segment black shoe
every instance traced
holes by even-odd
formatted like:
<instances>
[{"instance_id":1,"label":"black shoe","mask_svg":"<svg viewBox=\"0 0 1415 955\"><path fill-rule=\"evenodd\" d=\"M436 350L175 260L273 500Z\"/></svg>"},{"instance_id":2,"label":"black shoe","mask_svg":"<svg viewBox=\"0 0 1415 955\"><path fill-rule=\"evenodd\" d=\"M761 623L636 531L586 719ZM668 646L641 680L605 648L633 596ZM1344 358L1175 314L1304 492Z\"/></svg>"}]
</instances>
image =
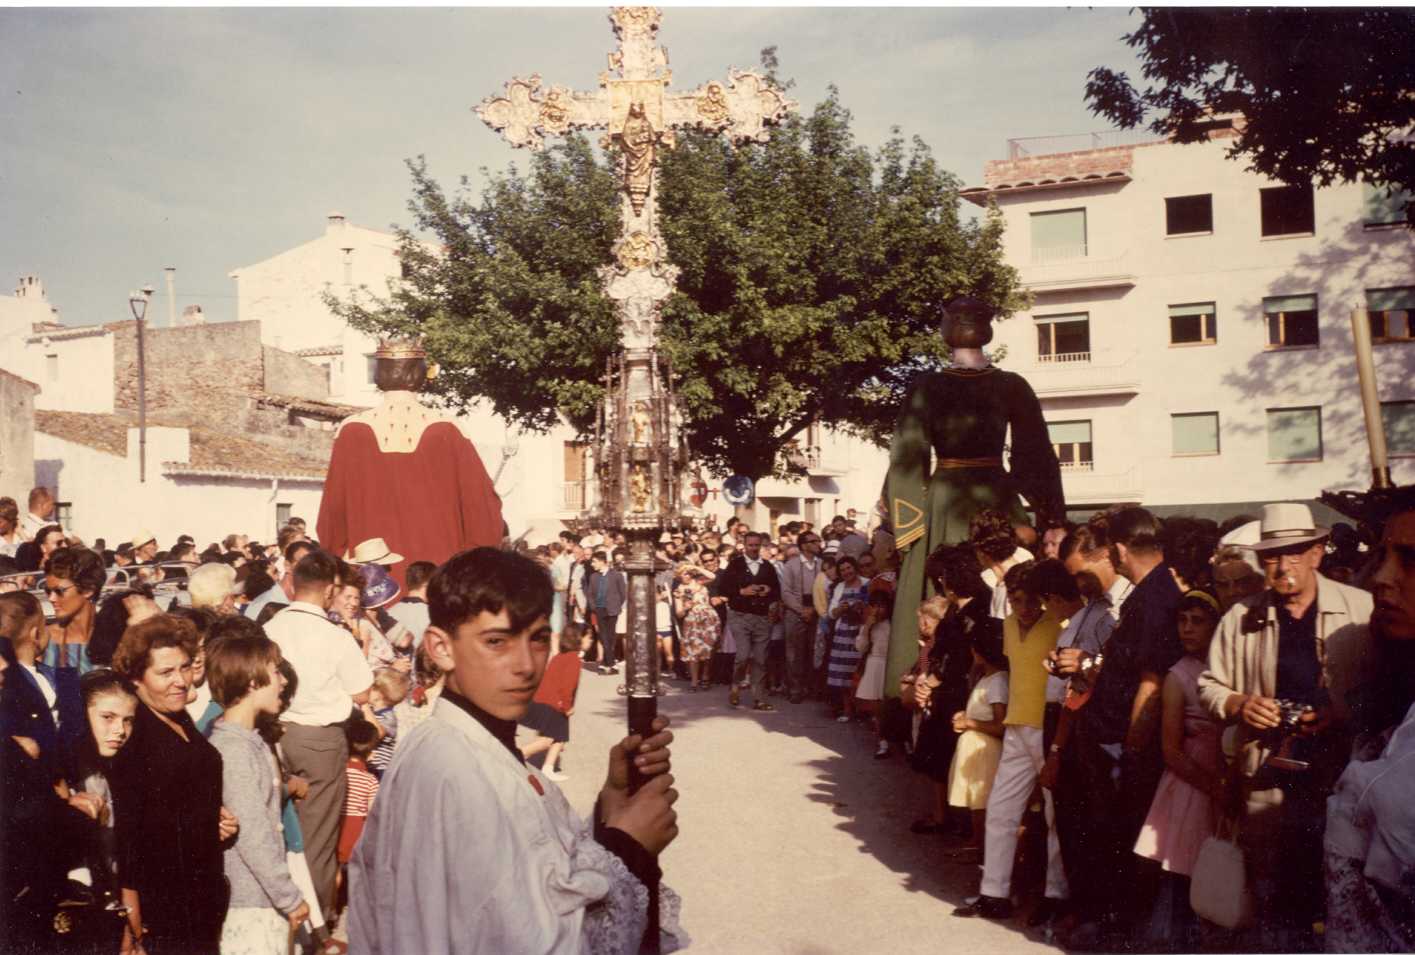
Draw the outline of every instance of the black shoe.
<instances>
[{"instance_id":1,"label":"black shoe","mask_svg":"<svg viewBox=\"0 0 1415 955\"><path fill-rule=\"evenodd\" d=\"M970 918L979 917L996 920L1006 919L1012 916L1012 904L1009 899L989 897L984 895L979 897L977 901L971 905L955 908L952 914L956 917Z\"/></svg>"}]
</instances>

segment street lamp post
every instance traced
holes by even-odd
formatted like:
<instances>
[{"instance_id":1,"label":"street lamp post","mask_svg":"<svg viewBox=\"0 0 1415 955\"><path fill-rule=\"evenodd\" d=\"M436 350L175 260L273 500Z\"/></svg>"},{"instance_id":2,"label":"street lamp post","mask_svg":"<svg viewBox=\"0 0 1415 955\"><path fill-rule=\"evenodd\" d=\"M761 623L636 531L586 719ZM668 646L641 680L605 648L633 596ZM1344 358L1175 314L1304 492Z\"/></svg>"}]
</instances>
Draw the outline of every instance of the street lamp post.
<instances>
[{"instance_id":1,"label":"street lamp post","mask_svg":"<svg viewBox=\"0 0 1415 955\"><path fill-rule=\"evenodd\" d=\"M129 305L136 322L137 357L138 367L139 435L139 475L140 483L145 483L146 432L145 367L145 314L154 289L150 285L130 293Z\"/></svg>"}]
</instances>

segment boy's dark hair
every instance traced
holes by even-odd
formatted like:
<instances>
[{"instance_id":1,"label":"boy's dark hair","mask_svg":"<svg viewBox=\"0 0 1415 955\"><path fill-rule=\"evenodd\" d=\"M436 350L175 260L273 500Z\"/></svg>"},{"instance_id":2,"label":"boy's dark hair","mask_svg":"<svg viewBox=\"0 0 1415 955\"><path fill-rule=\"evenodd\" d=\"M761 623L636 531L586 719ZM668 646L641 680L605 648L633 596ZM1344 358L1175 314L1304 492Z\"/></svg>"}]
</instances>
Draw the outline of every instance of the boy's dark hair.
<instances>
[{"instance_id":1,"label":"boy's dark hair","mask_svg":"<svg viewBox=\"0 0 1415 955\"><path fill-rule=\"evenodd\" d=\"M1061 561L1056 559L1047 559L1036 563L1025 577L1022 586L1025 591L1039 598L1043 598L1049 595L1057 596L1069 602L1081 599L1079 589L1073 576L1067 572Z\"/></svg>"},{"instance_id":2,"label":"boy's dark hair","mask_svg":"<svg viewBox=\"0 0 1415 955\"><path fill-rule=\"evenodd\" d=\"M380 739L378 728L367 720L362 718L346 721L346 735L351 756L363 758L368 756L376 747Z\"/></svg>"},{"instance_id":3,"label":"boy's dark hair","mask_svg":"<svg viewBox=\"0 0 1415 955\"><path fill-rule=\"evenodd\" d=\"M974 515L970 521L968 542L992 560L999 562L1004 561L1014 553L1017 548L1015 530L1012 519L1000 510L987 508Z\"/></svg>"},{"instance_id":4,"label":"boy's dark hair","mask_svg":"<svg viewBox=\"0 0 1415 955\"><path fill-rule=\"evenodd\" d=\"M606 563L609 563L609 556L604 550L595 550L591 557L591 561L598 561Z\"/></svg>"},{"instance_id":5,"label":"boy's dark hair","mask_svg":"<svg viewBox=\"0 0 1415 955\"><path fill-rule=\"evenodd\" d=\"M1018 590L1025 590L1027 579L1031 571L1036 565L1036 561L1023 561L1009 569L1005 574L1003 579L1004 587L1009 594Z\"/></svg>"},{"instance_id":6,"label":"boy's dark hair","mask_svg":"<svg viewBox=\"0 0 1415 955\"><path fill-rule=\"evenodd\" d=\"M336 583L340 576L340 561L331 554L320 550L313 550L300 559L295 565L293 571L293 582L296 590Z\"/></svg>"},{"instance_id":7,"label":"boy's dark hair","mask_svg":"<svg viewBox=\"0 0 1415 955\"><path fill-rule=\"evenodd\" d=\"M559 652L575 652L580 649L583 637L583 626L574 622L565 622L559 640Z\"/></svg>"},{"instance_id":8,"label":"boy's dark hair","mask_svg":"<svg viewBox=\"0 0 1415 955\"><path fill-rule=\"evenodd\" d=\"M191 622L197 635L199 645L204 644L208 638L212 628L218 619L218 615L212 610L207 608L178 607L169 612L173 615L185 619Z\"/></svg>"},{"instance_id":9,"label":"boy's dark hair","mask_svg":"<svg viewBox=\"0 0 1415 955\"><path fill-rule=\"evenodd\" d=\"M17 638L25 624L37 618L42 622L44 618L41 604L33 594L23 591L0 593L0 636L11 639Z\"/></svg>"},{"instance_id":10,"label":"boy's dark hair","mask_svg":"<svg viewBox=\"0 0 1415 955\"><path fill-rule=\"evenodd\" d=\"M1105 552L1107 545L1104 526L1086 524L1077 527L1066 535L1059 548L1058 557L1064 562L1077 552L1084 559L1088 559L1098 551Z\"/></svg>"},{"instance_id":11,"label":"boy's dark hair","mask_svg":"<svg viewBox=\"0 0 1415 955\"><path fill-rule=\"evenodd\" d=\"M415 561L407 567L405 576L407 591L410 592L419 588L428 583L436 571L437 567L432 561Z\"/></svg>"},{"instance_id":12,"label":"boy's dark hair","mask_svg":"<svg viewBox=\"0 0 1415 955\"><path fill-rule=\"evenodd\" d=\"M550 578L545 568L532 559L490 547L479 547L455 555L437 571L429 582L428 595L430 624L453 636L457 627L484 612L495 614L505 611L510 619L511 628L518 632L550 613L553 595Z\"/></svg>"},{"instance_id":13,"label":"boy's dark hair","mask_svg":"<svg viewBox=\"0 0 1415 955\"><path fill-rule=\"evenodd\" d=\"M270 681L268 666L281 658L279 648L251 621L239 618L253 628L254 632L235 633L236 628L217 639L212 639L206 653L206 672L213 699L223 707L229 707L237 703L255 688L267 686Z\"/></svg>"},{"instance_id":14,"label":"boy's dark hair","mask_svg":"<svg viewBox=\"0 0 1415 955\"><path fill-rule=\"evenodd\" d=\"M207 630L207 640L208 646L218 640L230 637L252 637L265 635L262 627L257 623L241 614L215 615Z\"/></svg>"}]
</instances>

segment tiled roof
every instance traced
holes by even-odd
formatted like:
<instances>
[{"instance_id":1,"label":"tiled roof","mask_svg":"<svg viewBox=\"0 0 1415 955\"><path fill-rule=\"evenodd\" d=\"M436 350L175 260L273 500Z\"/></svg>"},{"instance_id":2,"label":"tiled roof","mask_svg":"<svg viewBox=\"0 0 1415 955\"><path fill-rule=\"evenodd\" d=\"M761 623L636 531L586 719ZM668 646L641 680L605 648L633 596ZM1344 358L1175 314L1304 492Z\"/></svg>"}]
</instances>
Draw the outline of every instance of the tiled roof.
<instances>
[{"instance_id":1,"label":"tiled roof","mask_svg":"<svg viewBox=\"0 0 1415 955\"><path fill-rule=\"evenodd\" d=\"M327 471L328 457L276 446L240 433L223 431L172 419L149 420L153 427L187 427L190 432L190 462L161 462L163 472L174 474L322 480ZM36 411L36 431L122 457L127 454L127 432L136 422L119 415L74 412Z\"/></svg>"},{"instance_id":2,"label":"tiled roof","mask_svg":"<svg viewBox=\"0 0 1415 955\"><path fill-rule=\"evenodd\" d=\"M128 421L115 415L44 410L35 410L35 430L39 432L117 456L126 456Z\"/></svg>"},{"instance_id":3,"label":"tiled roof","mask_svg":"<svg viewBox=\"0 0 1415 955\"><path fill-rule=\"evenodd\" d=\"M342 355L344 350L342 344L334 344L297 349L293 353L300 357L312 357L335 356Z\"/></svg>"},{"instance_id":4,"label":"tiled roof","mask_svg":"<svg viewBox=\"0 0 1415 955\"><path fill-rule=\"evenodd\" d=\"M27 338L27 342L34 343L46 340L52 341L65 340L108 334L110 330L106 325L91 325L87 326L63 326L36 330Z\"/></svg>"},{"instance_id":5,"label":"tiled roof","mask_svg":"<svg viewBox=\"0 0 1415 955\"><path fill-rule=\"evenodd\" d=\"M304 415L338 421L365 410L363 407L277 394L260 393L255 396L259 403L288 409Z\"/></svg>"}]
</instances>

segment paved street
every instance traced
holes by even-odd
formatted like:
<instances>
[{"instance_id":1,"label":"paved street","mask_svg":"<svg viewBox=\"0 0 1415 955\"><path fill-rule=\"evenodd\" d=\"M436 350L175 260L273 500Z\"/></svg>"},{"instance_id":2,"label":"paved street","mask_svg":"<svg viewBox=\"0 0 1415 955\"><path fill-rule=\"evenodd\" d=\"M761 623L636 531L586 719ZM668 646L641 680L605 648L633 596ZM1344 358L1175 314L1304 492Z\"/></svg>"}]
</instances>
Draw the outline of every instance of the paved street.
<instances>
[{"instance_id":1,"label":"paved street","mask_svg":"<svg viewBox=\"0 0 1415 955\"><path fill-rule=\"evenodd\" d=\"M885 952L1056 952L1017 922L998 924L950 917L951 906L976 891L978 869L929 858L945 844L939 837L911 835L908 823L926 814L931 795L925 780L908 769L897 755L888 761L873 761L874 735L864 724L839 725L825 717L819 704L791 706L779 700L776 714L730 710L725 686L693 695L672 681L672 694L660 701L660 711L672 718L681 833L663 859L666 879L684 898L683 923L693 952L869 955ZM624 701L613 692L618 679L585 672L562 768L572 776L561 785L577 809L587 813L603 780L606 749L623 734Z\"/></svg>"}]
</instances>

